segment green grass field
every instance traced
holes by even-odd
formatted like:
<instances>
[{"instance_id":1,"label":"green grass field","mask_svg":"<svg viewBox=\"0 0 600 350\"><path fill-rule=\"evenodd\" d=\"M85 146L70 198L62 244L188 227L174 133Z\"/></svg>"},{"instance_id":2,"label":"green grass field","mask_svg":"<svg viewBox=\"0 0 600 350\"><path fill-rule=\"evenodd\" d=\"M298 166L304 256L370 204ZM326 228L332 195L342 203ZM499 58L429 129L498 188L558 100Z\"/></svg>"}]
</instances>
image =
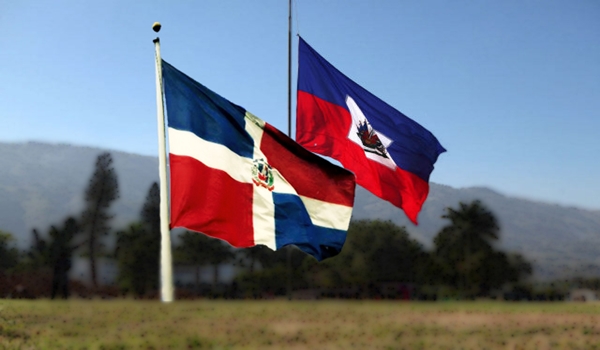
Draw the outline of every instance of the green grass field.
<instances>
[{"instance_id":1,"label":"green grass field","mask_svg":"<svg viewBox=\"0 0 600 350\"><path fill-rule=\"evenodd\" d=\"M162 304L157 301L82 301L28 301L0 300L0 349L352 349L546 349L563 348L586 349L600 348L600 304L551 303L455 302L424 303L420 302L366 301L290 301L285 300L265 301L177 301L171 304Z\"/></svg>"}]
</instances>

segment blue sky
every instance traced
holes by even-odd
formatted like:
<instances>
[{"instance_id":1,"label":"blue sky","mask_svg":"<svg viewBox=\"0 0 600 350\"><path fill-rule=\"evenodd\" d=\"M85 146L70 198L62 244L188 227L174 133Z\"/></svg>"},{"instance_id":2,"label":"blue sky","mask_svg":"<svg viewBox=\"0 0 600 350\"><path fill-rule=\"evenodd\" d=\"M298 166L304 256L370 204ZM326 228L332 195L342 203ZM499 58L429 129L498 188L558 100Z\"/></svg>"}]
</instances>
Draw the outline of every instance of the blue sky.
<instances>
[{"instance_id":1,"label":"blue sky","mask_svg":"<svg viewBox=\"0 0 600 350\"><path fill-rule=\"evenodd\" d=\"M440 156L430 181L455 187L487 186L508 195L600 210L600 52L600 1L438 1L294 0L293 83L295 93L297 33L346 75L434 133L448 152ZM1 82L0 87L0 142L45 141L94 146L148 155L157 155L154 56L152 22L161 21L162 57L195 79L282 130L287 131L287 0L240 1L207 0L199 1L22 1L0 1Z\"/></svg>"}]
</instances>

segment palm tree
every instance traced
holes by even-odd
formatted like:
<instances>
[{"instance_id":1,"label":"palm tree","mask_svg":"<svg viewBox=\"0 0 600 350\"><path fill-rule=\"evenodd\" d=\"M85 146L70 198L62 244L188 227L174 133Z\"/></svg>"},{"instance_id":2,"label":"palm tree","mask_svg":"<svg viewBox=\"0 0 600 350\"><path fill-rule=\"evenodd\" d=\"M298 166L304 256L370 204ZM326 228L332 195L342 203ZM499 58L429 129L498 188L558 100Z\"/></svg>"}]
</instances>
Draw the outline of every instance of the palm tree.
<instances>
[{"instance_id":1,"label":"palm tree","mask_svg":"<svg viewBox=\"0 0 600 350\"><path fill-rule=\"evenodd\" d=\"M435 249L435 254L441 262L445 269L446 282L465 291L473 288L475 283L481 283L484 276L481 267L484 260L488 258L493 251L493 242L499 239L499 226L495 217L480 201L476 200L469 204L459 203L459 210L447 208L447 213L441 217L450 220L450 224L444 227L434 239Z\"/></svg>"}]
</instances>

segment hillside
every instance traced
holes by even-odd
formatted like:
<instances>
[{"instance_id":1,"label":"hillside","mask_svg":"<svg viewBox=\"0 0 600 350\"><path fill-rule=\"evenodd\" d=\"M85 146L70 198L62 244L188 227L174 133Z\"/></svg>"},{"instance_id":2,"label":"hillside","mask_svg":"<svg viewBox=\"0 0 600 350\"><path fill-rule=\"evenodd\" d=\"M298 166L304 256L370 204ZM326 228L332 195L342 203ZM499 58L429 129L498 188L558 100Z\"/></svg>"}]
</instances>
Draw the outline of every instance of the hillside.
<instances>
[{"instance_id":1,"label":"hillside","mask_svg":"<svg viewBox=\"0 0 600 350\"><path fill-rule=\"evenodd\" d=\"M30 243L30 233L32 228L37 227L45 231L50 224L59 223L68 215L76 215L81 212L84 201L84 191L93 172L97 155L106 150L60 144L30 143L0 143L0 229L10 232L17 238L19 246L24 247ZM152 182L158 180L158 162L156 158L111 151L118 177L120 194L112 209L114 216L114 226L121 226L137 218L141 205Z\"/></svg>"},{"instance_id":2,"label":"hillside","mask_svg":"<svg viewBox=\"0 0 600 350\"><path fill-rule=\"evenodd\" d=\"M447 223L441 217L446 207L454 207L459 203L479 199L498 217L502 229L500 246L511 251L519 251L534 262L536 277L541 279L571 276L575 274L600 275L600 211L591 211L505 196L487 188L476 187L456 189L445 185L431 184L430 194L419 217L419 226L412 225L400 210L377 198L361 188L357 188L354 219L373 218L388 219L407 228L410 234L427 247L431 246L432 238ZM37 227L45 231L50 224L57 223L68 215L75 215L81 212L85 187L92 173L96 156L105 150L77 146L31 142L27 143L0 143L0 230L12 232L21 248L30 245L32 227ZM121 195L112 210L115 215L113 227L118 228L137 218L146 193L152 182L158 180L158 160L153 157L111 151L117 171Z\"/></svg>"}]
</instances>

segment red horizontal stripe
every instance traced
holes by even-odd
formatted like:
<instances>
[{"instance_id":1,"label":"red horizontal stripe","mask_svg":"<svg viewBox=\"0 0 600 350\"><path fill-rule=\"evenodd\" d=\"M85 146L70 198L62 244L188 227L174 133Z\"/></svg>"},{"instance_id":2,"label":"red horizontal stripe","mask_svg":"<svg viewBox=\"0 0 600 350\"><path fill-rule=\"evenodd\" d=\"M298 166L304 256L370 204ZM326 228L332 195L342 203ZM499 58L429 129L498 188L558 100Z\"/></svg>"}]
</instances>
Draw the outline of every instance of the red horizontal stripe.
<instances>
[{"instance_id":1,"label":"red horizontal stripe","mask_svg":"<svg viewBox=\"0 0 600 350\"><path fill-rule=\"evenodd\" d=\"M255 246L254 241L252 219L253 184L241 183L233 179L223 171L208 167L197 160L190 157L169 154L170 174L171 210L171 228L182 227L224 240L236 247L246 247Z\"/></svg>"},{"instance_id":2,"label":"red horizontal stripe","mask_svg":"<svg viewBox=\"0 0 600 350\"><path fill-rule=\"evenodd\" d=\"M410 220L417 224L417 216L428 194L429 184L416 175L397 167L393 170L375 161L368 159L360 146L348 139L348 132L350 128L351 116L345 108L339 106L302 91L298 91L297 110L296 141L310 151L334 158L342 163L344 167L355 173L357 183L379 197L390 202L397 207L402 208Z\"/></svg>"},{"instance_id":3,"label":"red horizontal stripe","mask_svg":"<svg viewBox=\"0 0 600 350\"><path fill-rule=\"evenodd\" d=\"M323 201L352 207L354 202L355 181L352 173L306 150L284 134L266 123L261 142L261 150L268 159L270 165L279 171L283 176L294 188L299 195Z\"/></svg>"}]
</instances>

